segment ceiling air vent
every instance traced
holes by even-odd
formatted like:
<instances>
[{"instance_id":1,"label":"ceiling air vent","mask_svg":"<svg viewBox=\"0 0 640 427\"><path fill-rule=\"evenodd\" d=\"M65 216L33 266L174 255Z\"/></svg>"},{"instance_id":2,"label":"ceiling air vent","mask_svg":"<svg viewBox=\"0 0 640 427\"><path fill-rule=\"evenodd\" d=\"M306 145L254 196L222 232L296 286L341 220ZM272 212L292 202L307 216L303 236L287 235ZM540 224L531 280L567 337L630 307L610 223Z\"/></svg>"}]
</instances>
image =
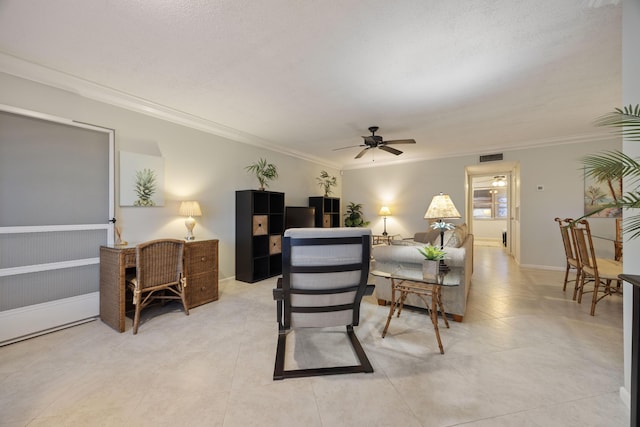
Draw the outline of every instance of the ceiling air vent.
<instances>
[{"instance_id":1,"label":"ceiling air vent","mask_svg":"<svg viewBox=\"0 0 640 427\"><path fill-rule=\"evenodd\" d=\"M482 162L501 161L503 160L503 154L501 153L497 153L499 154L481 155L479 158L481 163Z\"/></svg>"}]
</instances>

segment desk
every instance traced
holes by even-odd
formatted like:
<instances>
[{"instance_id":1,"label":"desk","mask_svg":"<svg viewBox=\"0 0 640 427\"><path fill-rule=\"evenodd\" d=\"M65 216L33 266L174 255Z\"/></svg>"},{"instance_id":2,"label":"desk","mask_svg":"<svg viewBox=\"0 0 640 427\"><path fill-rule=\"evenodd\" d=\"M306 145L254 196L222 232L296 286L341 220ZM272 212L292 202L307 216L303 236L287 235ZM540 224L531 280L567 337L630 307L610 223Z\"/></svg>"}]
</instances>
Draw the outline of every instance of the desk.
<instances>
[{"instance_id":1,"label":"desk","mask_svg":"<svg viewBox=\"0 0 640 427\"><path fill-rule=\"evenodd\" d=\"M126 286L125 279L127 271L135 270L136 264L136 250L134 245L127 246L100 246L100 316L101 320L119 332L124 332L125 328L126 294ZM184 275L187 280L186 295L188 309L218 299L218 240L186 241L184 252Z\"/></svg>"},{"instance_id":2,"label":"desk","mask_svg":"<svg viewBox=\"0 0 640 427\"><path fill-rule=\"evenodd\" d=\"M433 278L424 278L421 273L416 270L403 269L399 269L391 273L375 270L371 272L372 275L386 278L391 280L392 299L389 313L385 327L382 333L382 339L386 334L396 308L398 306L398 312L397 316L399 317L405 300L408 294L414 294L423 300L429 312L441 354L445 354L439 333L438 322L438 308L441 313L447 328L449 327L441 297L441 292L442 286L459 286L461 280L459 272L455 270L451 270L445 274L438 275ZM426 297L431 297L431 304L427 301ZM396 298L396 292L400 293L399 298Z\"/></svg>"}]
</instances>

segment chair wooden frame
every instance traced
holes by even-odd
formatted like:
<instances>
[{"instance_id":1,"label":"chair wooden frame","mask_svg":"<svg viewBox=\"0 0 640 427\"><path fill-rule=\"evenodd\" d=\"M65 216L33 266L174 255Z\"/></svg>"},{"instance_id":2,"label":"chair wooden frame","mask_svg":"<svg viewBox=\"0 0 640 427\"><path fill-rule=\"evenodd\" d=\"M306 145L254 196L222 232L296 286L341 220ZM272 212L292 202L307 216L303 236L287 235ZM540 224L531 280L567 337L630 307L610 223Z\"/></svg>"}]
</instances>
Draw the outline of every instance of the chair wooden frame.
<instances>
[{"instance_id":1,"label":"chair wooden frame","mask_svg":"<svg viewBox=\"0 0 640 427\"><path fill-rule=\"evenodd\" d=\"M617 261L622 261L623 256L622 227L622 218L615 218L616 231L614 245L614 259Z\"/></svg>"},{"instance_id":2,"label":"chair wooden frame","mask_svg":"<svg viewBox=\"0 0 640 427\"><path fill-rule=\"evenodd\" d=\"M589 223L585 220L581 220L576 222L572 229L578 256L580 262L581 274L578 290L578 303L581 303L583 293L593 292L590 313L594 317L596 304L603 298L617 292L617 289L611 287L611 282L619 280L618 276L622 273L622 262L611 259L597 258L593 244ZM585 285L591 282L594 286L592 291L585 291Z\"/></svg>"},{"instance_id":3,"label":"chair wooden frame","mask_svg":"<svg viewBox=\"0 0 640 427\"><path fill-rule=\"evenodd\" d=\"M559 225L565 253L566 263L566 267L563 287L563 291L566 291L567 285L570 281L574 283L573 300L576 300L580 281L581 271L580 262L578 258L577 251L574 242L572 231L574 220L570 218L562 219L557 217L554 219ZM576 277L569 281L569 275L571 270L575 270Z\"/></svg>"},{"instance_id":4,"label":"chair wooden frame","mask_svg":"<svg viewBox=\"0 0 640 427\"><path fill-rule=\"evenodd\" d=\"M183 263L184 241L173 239L158 239L136 245L136 276L127 279L127 286L133 293L133 303L135 307L133 334L137 334L141 310L156 300L181 300L185 313L189 315L185 292L186 280L183 274Z\"/></svg>"},{"instance_id":5,"label":"chair wooden frame","mask_svg":"<svg viewBox=\"0 0 640 427\"><path fill-rule=\"evenodd\" d=\"M279 329L273 380L289 378L354 373L372 373L373 369L353 329L359 324L359 308L363 296L372 294L374 286L367 284L369 272L371 235L366 233L361 236L339 237L315 237L293 238L285 235L282 244L283 266L283 276L278 279L277 288L273 290L273 296L277 304L277 318ZM358 365L286 370L285 365L286 339L289 331L296 326L291 317L301 313L330 314L351 311L352 316L345 326L348 337L358 361ZM324 245L361 245L361 259L358 263L338 264L329 260L325 264L316 260L310 265L292 265L292 248L299 248L305 246L321 246ZM323 287L319 286L301 288L295 285L303 280L304 274L317 276L326 273L342 273L344 272L359 272L359 282L349 286L337 288L327 281L328 286ZM354 295L350 302L333 305L306 304L297 306L292 303L292 296L307 299L317 296L319 300L330 296L339 298L350 293ZM305 325L305 327L323 327L327 325Z\"/></svg>"}]
</instances>

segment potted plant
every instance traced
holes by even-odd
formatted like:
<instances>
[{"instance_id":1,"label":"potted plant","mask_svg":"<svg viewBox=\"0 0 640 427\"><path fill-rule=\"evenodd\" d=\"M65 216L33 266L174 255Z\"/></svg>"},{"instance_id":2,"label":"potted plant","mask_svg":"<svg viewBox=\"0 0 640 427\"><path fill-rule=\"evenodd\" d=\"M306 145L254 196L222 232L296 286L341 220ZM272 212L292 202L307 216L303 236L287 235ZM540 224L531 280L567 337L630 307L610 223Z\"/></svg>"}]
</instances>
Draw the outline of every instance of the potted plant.
<instances>
[{"instance_id":1,"label":"potted plant","mask_svg":"<svg viewBox=\"0 0 640 427\"><path fill-rule=\"evenodd\" d=\"M425 259L423 262L423 277L427 278L428 277L432 278L438 275L440 262L446 254L442 249L432 245L428 245L423 248L417 248L419 252L423 255Z\"/></svg>"},{"instance_id":2,"label":"potted plant","mask_svg":"<svg viewBox=\"0 0 640 427\"><path fill-rule=\"evenodd\" d=\"M623 178L627 178L633 183L637 183L640 178L640 163L622 152L615 151L597 155L587 156L582 160L585 167L585 174L597 180L608 184L611 192L615 194L613 187L610 183L614 182L621 183ZM600 126L619 128L621 135L631 141L640 142L640 104L634 107L630 105L622 108L618 108L599 119L596 124ZM619 198L614 198L614 202L590 213L587 217L605 209L616 208L628 209L640 207L640 191L634 189L625 193ZM624 219L624 232L630 234L630 239L640 238L640 215L635 214Z\"/></svg>"},{"instance_id":3,"label":"potted plant","mask_svg":"<svg viewBox=\"0 0 640 427\"><path fill-rule=\"evenodd\" d=\"M328 172L322 170L319 177L316 178L319 186L323 187L324 191L324 197L328 197L332 192L331 187L336 186L337 184L337 178L334 176L329 176Z\"/></svg>"},{"instance_id":4,"label":"potted plant","mask_svg":"<svg viewBox=\"0 0 640 427\"><path fill-rule=\"evenodd\" d=\"M347 207L347 211L344 222L345 227L364 227L368 225L370 221L365 221L363 216L362 209L362 204L357 204L351 201Z\"/></svg>"},{"instance_id":5,"label":"potted plant","mask_svg":"<svg viewBox=\"0 0 640 427\"><path fill-rule=\"evenodd\" d=\"M278 177L277 167L271 163L267 163L266 159L260 158L260 160L250 165L245 168L248 172L254 173L260 184L259 190L264 191L266 186L268 188L268 181L273 180Z\"/></svg>"}]
</instances>

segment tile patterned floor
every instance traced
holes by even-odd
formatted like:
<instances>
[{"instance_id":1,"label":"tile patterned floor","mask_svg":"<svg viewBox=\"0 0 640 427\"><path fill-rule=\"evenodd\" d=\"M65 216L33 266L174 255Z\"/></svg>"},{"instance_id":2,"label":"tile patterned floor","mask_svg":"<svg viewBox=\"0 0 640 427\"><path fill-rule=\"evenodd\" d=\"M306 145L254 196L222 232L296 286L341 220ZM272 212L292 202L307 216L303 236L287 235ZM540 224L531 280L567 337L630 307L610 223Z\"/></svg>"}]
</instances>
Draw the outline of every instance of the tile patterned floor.
<instances>
[{"instance_id":1,"label":"tile patterned floor","mask_svg":"<svg viewBox=\"0 0 640 427\"><path fill-rule=\"evenodd\" d=\"M126 333L119 334L97 321L0 348L0 426L325 426L465 426L469 427L532 426L628 426L628 410L618 396L623 377L622 298L616 295L599 302L595 318L589 315L589 303L577 304L561 288L562 272L521 269L497 247L477 247L473 280L466 317L462 323L451 322L451 329L440 329L446 355L440 355L428 318L423 313L406 310L393 320L386 338L379 337L389 310L368 297L363 303L361 321L356 331L374 367L375 373L272 381L277 330L274 303L270 294L276 279L253 284L231 281L221 284L220 301L191 310L189 317L178 308L169 306L162 315L146 314L137 336L132 336L130 319ZM352 355L342 335L330 329L321 333L296 333L288 335L289 364L305 366L351 359Z\"/></svg>"}]
</instances>

